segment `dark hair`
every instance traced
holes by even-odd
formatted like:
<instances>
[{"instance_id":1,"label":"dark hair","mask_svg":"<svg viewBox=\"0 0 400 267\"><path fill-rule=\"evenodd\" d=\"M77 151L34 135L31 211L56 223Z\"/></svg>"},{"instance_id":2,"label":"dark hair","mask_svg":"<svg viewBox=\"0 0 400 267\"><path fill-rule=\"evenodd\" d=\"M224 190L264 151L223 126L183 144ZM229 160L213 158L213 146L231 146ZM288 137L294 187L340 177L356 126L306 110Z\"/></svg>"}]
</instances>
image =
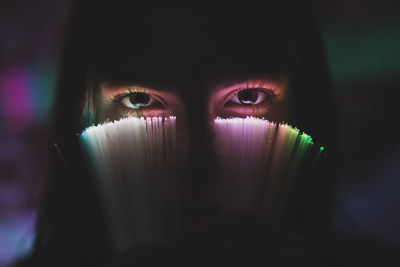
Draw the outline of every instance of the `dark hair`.
<instances>
[{"instance_id":1,"label":"dark hair","mask_svg":"<svg viewBox=\"0 0 400 267\"><path fill-rule=\"evenodd\" d=\"M280 72L289 73L294 116L292 124L311 133L316 140L328 148L327 153L307 183L299 186L285 221L290 228L309 239L325 238L330 232L336 158L336 123L329 79L320 34L309 1L265 1L240 3L217 1L182 2L160 1L114 1L105 3L93 1L76 1L72 13L58 85L58 93L55 108L53 141L57 144L53 157L46 193L37 228L37 234L33 256L26 261L43 266L94 266L111 257L111 248L103 217L91 179L92 174L86 164L80 149L77 135L88 125L95 121L96 89L100 81L109 80L123 82L128 79L138 81L161 81L172 86L193 84L191 90L182 90L182 94L193 103L193 91L200 100L205 98L204 90L197 90L207 83L210 76L241 75L243 71L251 74ZM194 123L191 132L199 137L199 150L208 140ZM196 124L205 120L203 112L193 112ZM192 111L203 103L199 103L193 107L189 107ZM196 184L197 192L202 185Z\"/></svg>"}]
</instances>

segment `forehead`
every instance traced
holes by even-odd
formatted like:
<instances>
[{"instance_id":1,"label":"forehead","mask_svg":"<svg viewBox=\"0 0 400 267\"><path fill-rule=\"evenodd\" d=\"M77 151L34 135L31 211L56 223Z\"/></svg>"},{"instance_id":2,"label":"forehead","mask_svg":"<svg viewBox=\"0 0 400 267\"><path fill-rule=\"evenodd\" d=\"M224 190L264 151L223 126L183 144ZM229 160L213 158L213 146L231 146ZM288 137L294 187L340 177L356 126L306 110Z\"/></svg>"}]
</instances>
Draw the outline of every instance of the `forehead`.
<instances>
[{"instance_id":1,"label":"forehead","mask_svg":"<svg viewBox=\"0 0 400 267\"><path fill-rule=\"evenodd\" d=\"M172 88L195 83L199 84L268 75L283 74L289 72L291 56L289 48L290 44L289 32L285 19L278 16L279 12L259 12L255 9L244 9L224 6L209 8L203 6L199 8L186 6L168 7L158 6L154 8L138 7L138 11L131 13L122 10L110 14L97 27L101 30L100 39L94 47L95 68L103 80L124 83L150 83L169 84Z\"/></svg>"}]
</instances>

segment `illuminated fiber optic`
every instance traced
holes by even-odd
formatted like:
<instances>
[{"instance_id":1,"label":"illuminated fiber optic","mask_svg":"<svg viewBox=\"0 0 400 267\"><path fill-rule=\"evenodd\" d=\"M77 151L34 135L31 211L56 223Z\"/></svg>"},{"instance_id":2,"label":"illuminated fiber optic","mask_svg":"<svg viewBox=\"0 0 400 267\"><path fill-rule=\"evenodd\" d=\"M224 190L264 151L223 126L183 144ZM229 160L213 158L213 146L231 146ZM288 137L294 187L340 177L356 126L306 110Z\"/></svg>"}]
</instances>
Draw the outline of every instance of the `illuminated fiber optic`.
<instances>
[{"instance_id":1,"label":"illuminated fiber optic","mask_svg":"<svg viewBox=\"0 0 400 267\"><path fill-rule=\"evenodd\" d=\"M81 141L89 156L97 175L96 181L108 218L115 249L119 253L134 245L145 243L161 243L171 241L176 236L178 207L177 160L176 117L154 117L142 118L130 117L87 128L81 135ZM284 212L285 207L299 179L305 178L300 174L309 172L311 161L313 166L325 147L320 147L317 152L313 151L314 143L310 136L284 123L279 124L260 118L247 117L243 118L215 119L214 127L216 157L218 172L211 192L215 192L214 199L221 210L235 210L243 208L261 208L274 214L279 218Z\"/></svg>"},{"instance_id":2,"label":"illuminated fiber optic","mask_svg":"<svg viewBox=\"0 0 400 267\"><path fill-rule=\"evenodd\" d=\"M158 117L150 118L125 118L121 120L87 128L81 135L81 140L89 155L97 172L97 182L109 222L115 250L120 252L134 245L142 243L159 243L166 242L172 238L175 217L176 205L175 167L175 147L176 140L175 117L164 118Z\"/></svg>"},{"instance_id":3,"label":"illuminated fiber optic","mask_svg":"<svg viewBox=\"0 0 400 267\"><path fill-rule=\"evenodd\" d=\"M314 144L310 136L284 123L279 124L258 118L248 117L246 118L232 118L226 119L216 118L215 123L215 133L216 147L219 163L217 190L221 206L225 209L232 210L250 207L262 207L278 216L282 214L288 198L292 191L300 172L305 168Z\"/></svg>"}]
</instances>

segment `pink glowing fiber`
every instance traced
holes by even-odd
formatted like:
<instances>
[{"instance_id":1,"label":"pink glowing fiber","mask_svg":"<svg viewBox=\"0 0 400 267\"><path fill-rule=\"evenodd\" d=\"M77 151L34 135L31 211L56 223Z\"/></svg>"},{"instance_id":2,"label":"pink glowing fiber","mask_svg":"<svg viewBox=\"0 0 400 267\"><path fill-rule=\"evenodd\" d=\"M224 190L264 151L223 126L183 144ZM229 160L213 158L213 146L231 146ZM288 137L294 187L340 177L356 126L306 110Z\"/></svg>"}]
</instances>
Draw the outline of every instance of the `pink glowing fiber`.
<instances>
[{"instance_id":1,"label":"pink glowing fiber","mask_svg":"<svg viewBox=\"0 0 400 267\"><path fill-rule=\"evenodd\" d=\"M82 133L81 140L84 147L97 172L96 182L103 202L113 240L115 252L121 252L134 245L145 243L162 243L170 241L175 236L176 205L177 189L175 172L176 142L175 117L162 118L157 116L150 118L124 118L120 120L90 127Z\"/></svg>"},{"instance_id":2,"label":"pink glowing fiber","mask_svg":"<svg viewBox=\"0 0 400 267\"><path fill-rule=\"evenodd\" d=\"M163 118L154 116L153 118L127 118L87 128L81 135L81 140L97 173L96 179L108 219L116 251L120 252L134 245L142 243L158 243L167 242L173 238L177 230L178 198L179 194L177 184L176 170L178 166L177 161L176 117ZM299 173L309 158L313 142L309 136L286 124L279 124L263 119L249 117L245 118L215 119L214 127L218 171L214 185L210 186L210 199L222 210L235 210L243 208L261 208L274 214L278 218L282 215L288 199L299 178Z\"/></svg>"},{"instance_id":3,"label":"pink glowing fiber","mask_svg":"<svg viewBox=\"0 0 400 267\"><path fill-rule=\"evenodd\" d=\"M232 118L226 119L216 118L215 123L215 135L216 149L220 166L216 191L219 196L220 204L225 209L236 209L252 207L260 207L271 212L281 213L298 175L299 170L307 159L313 144L310 135L300 134L299 130L283 123L279 124L260 118L248 117L246 118Z\"/></svg>"}]
</instances>

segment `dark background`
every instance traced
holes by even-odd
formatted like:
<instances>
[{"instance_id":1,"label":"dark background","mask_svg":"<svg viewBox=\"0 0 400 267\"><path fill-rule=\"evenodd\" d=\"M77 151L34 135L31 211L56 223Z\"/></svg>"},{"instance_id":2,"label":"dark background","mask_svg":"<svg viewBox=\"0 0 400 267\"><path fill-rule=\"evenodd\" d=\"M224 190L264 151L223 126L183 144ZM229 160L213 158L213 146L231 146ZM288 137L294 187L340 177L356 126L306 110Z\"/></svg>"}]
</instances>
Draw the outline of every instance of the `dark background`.
<instances>
[{"instance_id":1,"label":"dark background","mask_svg":"<svg viewBox=\"0 0 400 267\"><path fill-rule=\"evenodd\" d=\"M340 163L335 214L335 228L338 233L353 239L366 239L381 245L400 248L400 176L399 108L400 70L400 2L395 0L380 1L374 0L332 0L320 1L314 0L315 12L319 19L335 92L335 101L340 120ZM53 149L48 143L51 128L50 121L60 58L71 0L2 0L0 4L0 266L8 266L17 258L29 252L34 235L33 227L36 217L36 210L41 194L41 185L45 176L49 149Z\"/></svg>"}]
</instances>

